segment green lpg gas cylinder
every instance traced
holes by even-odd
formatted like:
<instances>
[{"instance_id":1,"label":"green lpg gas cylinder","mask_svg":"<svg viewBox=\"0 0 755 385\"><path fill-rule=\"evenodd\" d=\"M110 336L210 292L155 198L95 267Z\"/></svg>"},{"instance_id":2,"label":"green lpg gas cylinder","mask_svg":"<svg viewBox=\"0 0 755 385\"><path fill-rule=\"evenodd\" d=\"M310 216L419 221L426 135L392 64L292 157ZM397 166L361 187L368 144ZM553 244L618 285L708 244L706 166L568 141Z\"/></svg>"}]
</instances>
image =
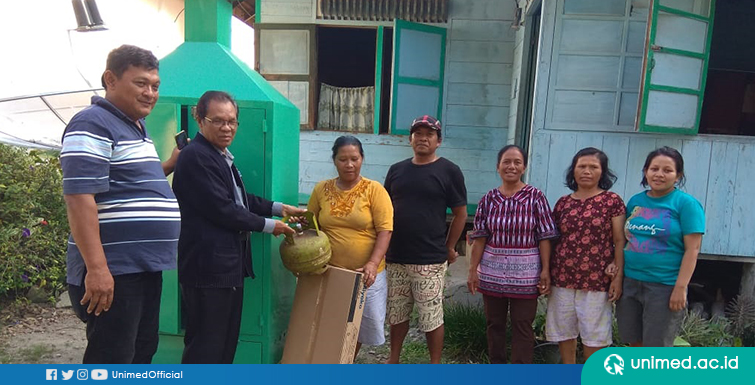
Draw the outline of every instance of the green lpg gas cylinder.
<instances>
[{"instance_id":1,"label":"green lpg gas cylinder","mask_svg":"<svg viewBox=\"0 0 755 385\"><path fill-rule=\"evenodd\" d=\"M322 274L327 268L327 264L331 257L331 248L327 235L320 230L313 213L308 211L303 215L307 218L307 223L293 223L288 216L282 220L287 223L298 232L293 235L286 235L285 241L281 243L279 249L283 264L285 267L296 275L313 275Z\"/></svg>"}]
</instances>

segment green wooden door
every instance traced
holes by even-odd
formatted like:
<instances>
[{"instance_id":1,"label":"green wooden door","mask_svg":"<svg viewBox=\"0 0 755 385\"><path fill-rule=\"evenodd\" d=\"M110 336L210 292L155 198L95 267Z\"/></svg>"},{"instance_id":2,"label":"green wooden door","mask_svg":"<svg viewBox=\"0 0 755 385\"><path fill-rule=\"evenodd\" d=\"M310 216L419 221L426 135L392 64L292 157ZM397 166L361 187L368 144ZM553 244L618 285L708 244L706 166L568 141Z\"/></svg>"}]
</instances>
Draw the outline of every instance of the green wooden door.
<instances>
[{"instance_id":1,"label":"green wooden door","mask_svg":"<svg viewBox=\"0 0 755 385\"><path fill-rule=\"evenodd\" d=\"M146 127L149 135L152 139L161 161L168 160L175 146L174 135L180 130L181 124L180 106L174 103L157 103L151 112L146 118ZM159 331L162 333L177 334L182 331L181 318L181 300L177 274L177 270L163 271L163 285L160 309ZM172 183L172 174L168 178Z\"/></svg>"},{"instance_id":2,"label":"green wooden door","mask_svg":"<svg viewBox=\"0 0 755 385\"><path fill-rule=\"evenodd\" d=\"M637 127L639 131L685 134L697 134L703 101L710 49L715 0L652 0L649 22L649 39L646 45L639 117Z\"/></svg>"},{"instance_id":3,"label":"green wooden door","mask_svg":"<svg viewBox=\"0 0 755 385\"><path fill-rule=\"evenodd\" d=\"M181 122L181 118L179 112L179 106L173 103L157 103L149 115L145 118L147 131L154 144L159 156L162 161L167 160L170 156L175 146L174 135L180 130Z\"/></svg>"},{"instance_id":4,"label":"green wooden door","mask_svg":"<svg viewBox=\"0 0 755 385\"><path fill-rule=\"evenodd\" d=\"M266 198L265 189L265 135L264 131L265 117L265 110L241 107L239 111L239 127L235 138L229 149L235 157L234 162L242 176L247 192ZM260 336L263 332L262 325L263 305L263 282L269 280L270 273L266 259L269 255L265 244L267 235L254 231L251 236L252 248L252 254L254 258L254 269L258 279L245 281L241 334L246 335Z\"/></svg>"},{"instance_id":5,"label":"green wooden door","mask_svg":"<svg viewBox=\"0 0 755 385\"><path fill-rule=\"evenodd\" d=\"M390 132L394 134L409 134L409 127L413 119L422 115L433 115L440 120L442 112L443 82L445 63L446 30L442 28L399 20L395 20L394 27L392 94Z\"/></svg>"}]
</instances>

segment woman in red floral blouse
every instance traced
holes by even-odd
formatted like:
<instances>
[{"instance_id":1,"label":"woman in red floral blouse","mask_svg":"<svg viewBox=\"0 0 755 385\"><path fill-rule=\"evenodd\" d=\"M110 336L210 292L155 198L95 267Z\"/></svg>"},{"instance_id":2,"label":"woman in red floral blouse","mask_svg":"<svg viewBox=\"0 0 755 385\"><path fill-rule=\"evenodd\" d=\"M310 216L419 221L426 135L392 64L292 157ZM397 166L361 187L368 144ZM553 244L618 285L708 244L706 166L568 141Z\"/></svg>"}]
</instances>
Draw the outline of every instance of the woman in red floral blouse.
<instances>
[{"instance_id":1,"label":"woman in red floral blouse","mask_svg":"<svg viewBox=\"0 0 755 385\"><path fill-rule=\"evenodd\" d=\"M621 294L623 263L625 205L620 196L609 191L617 177L609 170L607 154L595 148L589 147L581 150L575 155L566 174L566 185L574 192L560 198L554 207L553 214L561 237L556 243L550 264L552 290L548 300L546 323L546 336L548 340L558 342L563 363L576 363L577 336L581 336L585 360L598 349L612 345L612 301L616 301ZM606 273L606 269L612 262L619 272L612 278Z\"/></svg>"}]
</instances>

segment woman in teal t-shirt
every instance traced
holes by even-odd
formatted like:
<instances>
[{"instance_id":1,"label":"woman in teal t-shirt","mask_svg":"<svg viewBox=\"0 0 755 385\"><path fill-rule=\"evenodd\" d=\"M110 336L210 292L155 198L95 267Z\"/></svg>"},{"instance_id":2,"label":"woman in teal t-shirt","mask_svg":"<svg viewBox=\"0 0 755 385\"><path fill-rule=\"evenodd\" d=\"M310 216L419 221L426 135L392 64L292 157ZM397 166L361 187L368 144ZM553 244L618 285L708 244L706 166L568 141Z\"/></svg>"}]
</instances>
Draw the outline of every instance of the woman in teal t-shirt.
<instances>
[{"instance_id":1,"label":"woman in teal t-shirt","mask_svg":"<svg viewBox=\"0 0 755 385\"><path fill-rule=\"evenodd\" d=\"M684 315L687 299L687 287L694 271L705 227L705 219L702 205L692 196L678 189L685 182L683 158L677 150L669 147L661 147L651 152L646 159L643 169L642 186L651 188L633 196L627 204L627 219L625 225L626 238L623 295L617 304L616 312L620 337L631 346L672 346Z\"/></svg>"}]
</instances>

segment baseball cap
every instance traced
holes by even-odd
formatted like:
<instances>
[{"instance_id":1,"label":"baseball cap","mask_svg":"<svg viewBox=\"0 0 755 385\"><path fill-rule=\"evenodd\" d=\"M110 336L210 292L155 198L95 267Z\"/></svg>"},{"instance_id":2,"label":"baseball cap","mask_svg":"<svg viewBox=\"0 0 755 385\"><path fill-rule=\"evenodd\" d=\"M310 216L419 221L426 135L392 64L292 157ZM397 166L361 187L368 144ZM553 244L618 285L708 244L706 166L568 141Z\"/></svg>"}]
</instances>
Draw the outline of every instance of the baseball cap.
<instances>
[{"instance_id":1,"label":"baseball cap","mask_svg":"<svg viewBox=\"0 0 755 385\"><path fill-rule=\"evenodd\" d=\"M441 122L435 118L429 115L424 115L417 118L413 121L410 129L410 133L413 133L417 128L421 127L425 127L430 128L436 131L439 137L441 136Z\"/></svg>"}]
</instances>

